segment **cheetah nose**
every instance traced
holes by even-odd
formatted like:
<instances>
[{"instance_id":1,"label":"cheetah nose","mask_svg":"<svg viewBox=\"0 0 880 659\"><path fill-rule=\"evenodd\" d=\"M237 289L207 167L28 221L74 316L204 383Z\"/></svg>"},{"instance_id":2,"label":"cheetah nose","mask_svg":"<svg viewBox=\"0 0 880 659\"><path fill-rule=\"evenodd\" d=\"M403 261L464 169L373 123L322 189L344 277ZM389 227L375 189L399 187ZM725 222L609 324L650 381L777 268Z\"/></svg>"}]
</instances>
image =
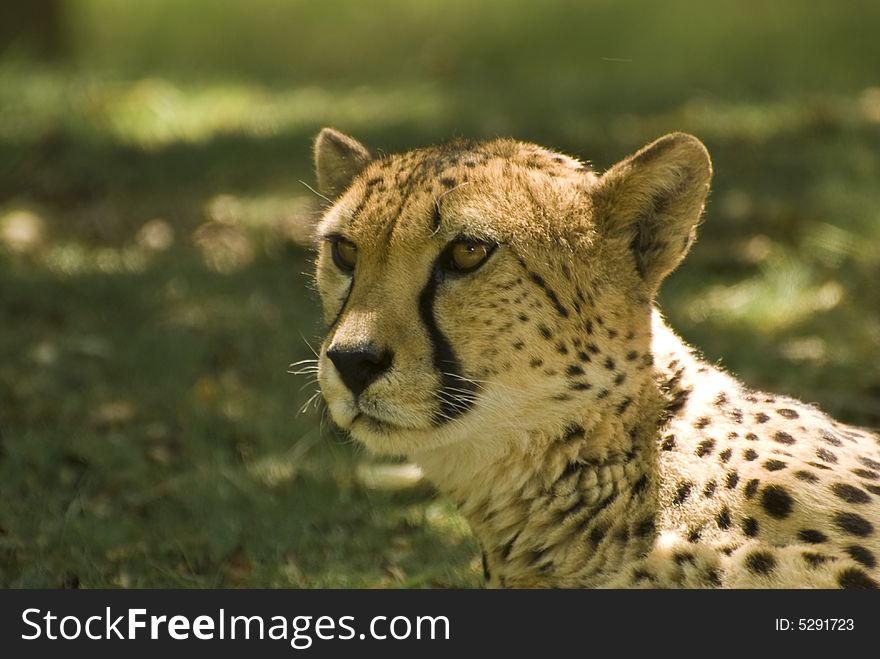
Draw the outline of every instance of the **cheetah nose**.
<instances>
[{"instance_id":1,"label":"cheetah nose","mask_svg":"<svg viewBox=\"0 0 880 659\"><path fill-rule=\"evenodd\" d=\"M326 353L336 368L343 382L355 396L359 395L374 381L391 366L393 354L390 350L377 348L374 344L362 344L351 346L331 346Z\"/></svg>"}]
</instances>

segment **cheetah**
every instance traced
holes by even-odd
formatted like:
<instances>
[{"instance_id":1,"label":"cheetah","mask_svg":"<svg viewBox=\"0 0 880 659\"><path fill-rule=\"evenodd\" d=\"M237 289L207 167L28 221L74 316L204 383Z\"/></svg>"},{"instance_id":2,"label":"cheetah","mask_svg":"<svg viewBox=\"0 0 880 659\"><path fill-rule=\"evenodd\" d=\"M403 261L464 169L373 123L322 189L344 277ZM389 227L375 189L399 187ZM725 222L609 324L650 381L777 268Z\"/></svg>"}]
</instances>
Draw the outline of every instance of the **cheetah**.
<instances>
[{"instance_id":1,"label":"cheetah","mask_svg":"<svg viewBox=\"0 0 880 659\"><path fill-rule=\"evenodd\" d=\"M480 545L488 587L717 588L876 588L880 579L880 446L876 433L836 422L815 407L783 396L754 391L701 357L668 327L654 301L658 287L691 248L709 189L712 167L708 151L696 137L681 133L665 135L600 174L575 159L532 144L506 139L483 142L459 141L395 155L375 155L352 137L325 127L316 138L314 152L318 187L329 203L316 227L316 278L328 331L319 352L317 380L333 421L375 454L407 455L467 519Z\"/></svg>"}]
</instances>

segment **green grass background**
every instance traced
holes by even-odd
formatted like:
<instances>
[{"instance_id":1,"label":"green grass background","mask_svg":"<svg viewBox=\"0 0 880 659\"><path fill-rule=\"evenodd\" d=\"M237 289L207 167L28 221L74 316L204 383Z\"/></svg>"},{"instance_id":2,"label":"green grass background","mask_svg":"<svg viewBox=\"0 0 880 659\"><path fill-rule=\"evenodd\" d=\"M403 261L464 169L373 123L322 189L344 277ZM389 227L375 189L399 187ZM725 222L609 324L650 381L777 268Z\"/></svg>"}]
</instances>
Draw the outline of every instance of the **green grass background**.
<instances>
[{"instance_id":1,"label":"green grass background","mask_svg":"<svg viewBox=\"0 0 880 659\"><path fill-rule=\"evenodd\" d=\"M286 372L288 363L307 358L321 335L308 251L297 242L319 208L303 182L312 183L309 143L321 125L334 125L387 152L452 138L509 135L551 146L605 167L667 130L698 134L713 154L716 175L699 243L662 290L661 304L680 333L753 386L794 394L851 423L880 425L880 3L852 0L834 2L719 0L714 2L389 0L304 2L300 0L71 0L62 3L63 47L54 59L33 57L26 36L12 40L0 54L0 585L9 587L326 586L384 587L479 586L476 546L456 510L425 487L390 492L367 489L356 476L357 465L372 460L312 411L298 414L315 386Z\"/></svg>"}]
</instances>

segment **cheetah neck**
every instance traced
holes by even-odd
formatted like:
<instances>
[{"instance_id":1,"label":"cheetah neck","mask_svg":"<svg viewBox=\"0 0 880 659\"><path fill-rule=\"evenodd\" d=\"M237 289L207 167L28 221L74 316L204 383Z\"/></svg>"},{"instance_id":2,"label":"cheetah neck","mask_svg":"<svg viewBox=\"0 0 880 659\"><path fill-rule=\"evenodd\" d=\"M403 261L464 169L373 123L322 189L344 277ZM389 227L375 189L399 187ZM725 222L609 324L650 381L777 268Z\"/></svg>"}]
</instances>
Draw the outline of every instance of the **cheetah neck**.
<instances>
[{"instance_id":1,"label":"cheetah neck","mask_svg":"<svg viewBox=\"0 0 880 659\"><path fill-rule=\"evenodd\" d=\"M605 535L619 534L630 519L652 519L651 508L656 505L656 441L661 414L666 404L657 382L649 375L643 382L634 405L621 417L610 412L598 420L587 414L570 416L564 424L526 432L503 443L505 450L499 451L495 441L492 452L473 446L452 446L414 456L428 477L445 494L457 502L479 541L494 585L518 586L584 584L592 573L597 581L624 555L602 546ZM645 543L654 529L646 522ZM591 558L584 562L585 551Z\"/></svg>"}]
</instances>

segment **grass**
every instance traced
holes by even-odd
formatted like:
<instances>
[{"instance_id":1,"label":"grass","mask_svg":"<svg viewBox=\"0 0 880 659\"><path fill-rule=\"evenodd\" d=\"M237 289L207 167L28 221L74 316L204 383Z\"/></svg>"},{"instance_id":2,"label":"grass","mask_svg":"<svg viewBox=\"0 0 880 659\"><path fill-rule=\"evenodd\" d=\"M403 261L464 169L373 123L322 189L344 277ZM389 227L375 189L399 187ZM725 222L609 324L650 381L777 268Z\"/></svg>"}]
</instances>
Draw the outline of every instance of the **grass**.
<instances>
[{"instance_id":1,"label":"grass","mask_svg":"<svg viewBox=\"0 0 880 659\"><path fill-rule=\"evenodd\" d=\"M852 423L880 427L880 189L880 91L871 54L878 8L857 2L805 7L802 2L756 3L567 3L375 2L320 5L272 0L245 3L80 1L66 5L70 42L66 60L36 63L17 45L0 58L0 586L99 586L472 587L480 584L478 551L462 518L427 488L383 492L365 487L356 468L371 459L312 412L298 414L314 386L286 372L321 337L317 298L309 287L310 253L300 243L319 207L301 180L311 184L310 139L320 126L331 123L389 152L457 136L515 135L590 159L600 170L665 131L688 130L703 138L713 155L716 177L699 243L662 290L661 305L680 333L753 386L795 394Z\"/></svg>"}]
</instances>

